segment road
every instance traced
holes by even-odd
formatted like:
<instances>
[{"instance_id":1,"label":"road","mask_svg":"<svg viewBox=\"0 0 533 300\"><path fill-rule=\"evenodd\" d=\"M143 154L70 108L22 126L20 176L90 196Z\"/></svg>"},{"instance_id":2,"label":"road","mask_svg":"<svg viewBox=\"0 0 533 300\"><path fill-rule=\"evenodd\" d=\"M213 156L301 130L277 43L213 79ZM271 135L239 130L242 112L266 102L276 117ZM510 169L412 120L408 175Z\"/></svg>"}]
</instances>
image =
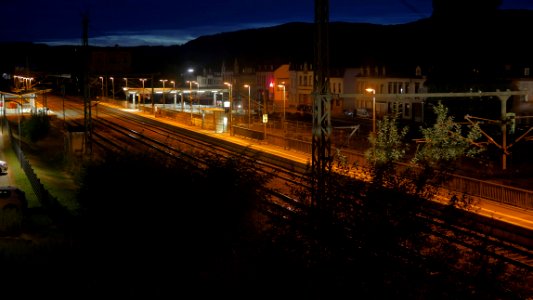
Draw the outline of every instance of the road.
<instances>
[{"instance_id":1,"label":"road","mask_svg":"<svg viewBox=\"0 0 533 300\"><path fill-rule=\"evenodd\" d=\"M8 161L8 173L0 175L0 186L14 186L15 182L13 172L16 169L20 169L20 164L16 161L8 160L6 156L5 149L11 149L11 145L8 132L5 128L0 133L1 136L0 141L0 148L4 150L0 152L0 160Z\"/></svg>"}]
</instances>

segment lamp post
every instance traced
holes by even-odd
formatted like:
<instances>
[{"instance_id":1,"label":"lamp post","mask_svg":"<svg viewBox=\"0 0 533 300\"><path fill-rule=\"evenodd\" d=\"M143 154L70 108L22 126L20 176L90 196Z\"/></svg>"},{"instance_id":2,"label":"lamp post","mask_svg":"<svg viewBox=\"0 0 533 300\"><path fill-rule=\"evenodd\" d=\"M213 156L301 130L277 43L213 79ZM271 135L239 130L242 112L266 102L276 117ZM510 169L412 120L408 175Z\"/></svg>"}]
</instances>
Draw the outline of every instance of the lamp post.
<instances>
[{"instance_id":1,"label":"lamp post","mask_svg":"<svg viewBox=\"0 0 533 300\"><path fill-rule=\"evenodd\" d=\"M267 97L272 99L266 99L265 104L265 113L267 113L268 107L268 101L271 101L273 105L274 101L274 83L271 81L269 85L270 88L272 88L272 92L271 94L269 90L269 97Z\"/></svg>"},{"instance_id":2,"label":"lamp post","mask_svg":"<svg viewBox=\"0 0 533 300\"><path fill-rule=\"evenodd\" d=\"M230 115L229 119L230 135L233 135L232 130L232 108L233 104L232 95L232 84L227 82L225 82L223 83L229 87L229 115Z\"/></svg>"},{"instance_id":3,"label":"lamp post","mask_svg":"<svg viewBox=\"0 0 533 300\"><path fill-rule=\"evenodd\" d=\"M251 96L250 92L251 86L249 84L245 84L244 87L247 88L248 88L248 122L248 126L250 129L251 123Z\"/></svg>"},{"instance_id":4,"label":"lamp post","mask_svg":"<svg viewBox=\"0 0 533 300\"><path fill-rule=\"evenodd\" d=\"M193 81L187 81L185 82L189 84L189 95L190 109L190 113L191 123L193 119L193 114L192 97L192 85Z\"/></svg>"},{"instance_id":5,"label":"lamp post","mask_svg":"<svg viewBox=\"0 0 533 300\"><path fill-rule=\"evenodd\" d=\"M160 82L162 82L163 90L162 100L163 104L164 105L166 101L164 100L166 100L165 97L165 83L169 80L165 79L161 79Z\"/></svg>"},{"instance_id":6,"label":"lamp post","mask_svg":"<svg viewBox=\"0 0 533 300\"><path fill-rule=\"evenodd\" d=\"M169 82L173 85L174 95L174 106L176 109L177 103L177 94L175 90L175 81L174 82L173 80Z\"/></svg>"},{"instance_id":7,"label":"lamp post","mask_svg":"<svg viewBox=\"0 0 533 300\"><path fill-rule=\"evenodd\" d=\"M114 87L114 77L110 77L109 79L111 80L112 84L112 97L113 101L115 99L114 96L115 92Z\"/></svg>"},{"instance_id":8,"label":"lamp post","mask_svg":"<svg viewBox=\"0 0 533 300\"><path fill-rule=\"evenodd\" d=\"M102 101L104 97L104 79L101 75L99 78L101 81L101 85L102 97Z\"/></svg>"},{"instance_id":9,"label":"lamp post","mask_svg":"<svg viewBox=\"0 0 533 300\"><path fill-rule=\"evenodd\" d=\"M283 89L283 122L283 128L285 132L286 114L285 112L286 108L286 97L285 95L286 91L286 87L284 83L280 84L277 86L280 87Z\"/></svg>"},{"instance_id":10,"label":"lamp post","mask_svg":"<svg viewBox=\"0 0 533 300\"><path fill-rule=\"evenodd\" d=\"M376 93L375 89L371 88L367 88L366 91L373 94L372 101L373 101L372 110L372 133L375 134L376 132L376 110L375 103L376 105L375 93Z\"/></svg>"},{"instance_id":11,"label":"lamp post","mask_svg":"<svg viewBox=\"0 0 533 300\"><path fill-rule=\"evenodd\" d=\"M125 86L124 88L126 100L128 100L128 93L127 95L128 87L128 80L127 78L123 78L123 79L125 82Z\"/></svg>"},{"instance_id":12,"label":"lamp post","mask_svg":"<svg viewBox=\"0 0 533 300\"><path fill-rule=\"evenodd\" d=\"M183 92L184 94L183 89L180 93L181 103L181 110L183 113L184 109L184 105Z\"/></svg>"},{"instance_id":13,"label":"lamp post","mask_svg":"<svg viewBox=\"0 0 533 300\"><path fill-rule=\"evenodd\" d=\"M189 75L186 77L190 79L185 82L189 84L189 99L190 105L191 121L192 123L192 112L193 108L192 101L192 86L194 75L194 68L190 67L186 70Z\"/></svg>"},{"instance_id":14,"label":"lamp post","mask_svg":"<svg viewBox=\"0 0 533 300\"><path fill-rule=\"evenodd\" d=\"M142 83L142 93L141 95L143 104L144 106L144 99L145 85L145 81L148 79L144 78L141 78L139 79Z\"/></svg>"},{"instance_id":15,"label":"lamp post","mask_svg":"<svg viewBox=\"0 0 533 300\"><path fill-rule=\"evenodd\" d=\"M18 148L19 148L17 152L21 168L22 166L22 161L21 154L22 156L21 143L21 125L20 120L21 122L22 107L22 103L18 101L14 100L8 100L14 102L17 104L18 112L18 120L17 118L18 124ZM4 118L6 113L5 110L5 102L7 102L4 98L4 103L3 112ZM21 100L22 102L22 98L18 98Z\"/></svg>"},{"instance_id":16,"label":"lamp post","mask_svg":"<svg viewBox=\"0 0 533 300\"><path fill-rule=\"evenodd\" d=\"M193 85L194 83L197 87L196 97L195 95L195 97L199 106L201 107L201 104L199 100L199 83L197 81L193 81Z\"/></svg>"},{"instance_id":17,"label":"lamp post","mask_svg":"<svg viewBox=\"0 0 533 300\"><path fill-rule=\"evenodd\" d=\"M18 126L19 138L18 136L19 142L19 147L18 151L19 155L19 160L22 168L22 159L21 154L22 156L21 141L22 138L21 133L21 116L23 111L22 110L22 103L19 103L17 102L19 110L18 119Z\"/></svg>"}]
</instances>

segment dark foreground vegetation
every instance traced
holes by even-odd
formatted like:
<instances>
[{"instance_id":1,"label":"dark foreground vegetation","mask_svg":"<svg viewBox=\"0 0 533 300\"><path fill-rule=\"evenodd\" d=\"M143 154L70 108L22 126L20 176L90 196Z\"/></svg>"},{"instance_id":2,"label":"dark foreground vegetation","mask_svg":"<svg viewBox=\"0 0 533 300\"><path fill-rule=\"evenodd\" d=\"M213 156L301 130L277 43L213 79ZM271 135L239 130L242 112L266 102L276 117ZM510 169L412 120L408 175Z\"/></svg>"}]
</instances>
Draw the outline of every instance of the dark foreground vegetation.
<instances>
[{"instance_id":1,"label":"dark foreground vegetation","mask_svg":"<svg viewBox=\"0 0 533 300\"><path fill-rule=\"evenodd\" d=\"M264 205L270 198L267 187L272 178L257 171L253 162L242 157L210 157L207 168L177 160L164 159L151 152L141 156L132 154L110 155L82 164L77 199L80 207L67 218L50 219L43 208L34 208L26 214L18 226L1 228L3 237L0 241L1 288L0 295L68 297L72 299L113 297L150 299L231 297L235 299L270 299L274 298L321 299L357 298L363 299L530 299L533 295L530 272L494 259L482 252L468 250L431 235L431 224L419 216L425 203L421 193L410 194L398 183L386 190L382 184L390 181L390 165L386 163L372 171L382 177L374 185L331 174L325 201L318 209L306 209L301 214L269 213ZM452 202L440 212L448 223L458 222L458 202ZM310 190L294 187L294 198L307 202ZM376 160L389 160L375 152ZM391 130L386 123L379 130Z\"/></svg>"}]
</instances>

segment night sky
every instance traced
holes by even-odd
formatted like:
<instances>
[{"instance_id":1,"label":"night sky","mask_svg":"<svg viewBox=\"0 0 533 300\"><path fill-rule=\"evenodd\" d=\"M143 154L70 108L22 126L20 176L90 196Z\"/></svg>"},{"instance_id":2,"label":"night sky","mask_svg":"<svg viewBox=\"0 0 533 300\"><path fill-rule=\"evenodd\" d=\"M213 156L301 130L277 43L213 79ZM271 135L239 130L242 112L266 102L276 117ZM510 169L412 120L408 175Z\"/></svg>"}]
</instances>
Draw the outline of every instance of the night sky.
<instances>
[{"instance_id":1,"label":"night sky","mask_svg":"<svg viewBox=\"0 0 533 300\"><path fill-rule=\"evenodd\" d=\"M22 1L8 0L1 0L2 24L0 28L0 42L34 42L55 45L76 45L82 43L82 16L86 15L89 19L89 44L99 46L178 45L200 36L251 28L269 27L289 22L314 22L314 0L265 0L261 1L241 0L213 0L191 1L162 0L158 1L124 0L26 0ZM430 17L432 12L432 0L330 0L330 22L339 21L379 24L402 24ZM503 0L500 9L526 9L533 10L533 0Z\"/></svg>"}]
</instances>

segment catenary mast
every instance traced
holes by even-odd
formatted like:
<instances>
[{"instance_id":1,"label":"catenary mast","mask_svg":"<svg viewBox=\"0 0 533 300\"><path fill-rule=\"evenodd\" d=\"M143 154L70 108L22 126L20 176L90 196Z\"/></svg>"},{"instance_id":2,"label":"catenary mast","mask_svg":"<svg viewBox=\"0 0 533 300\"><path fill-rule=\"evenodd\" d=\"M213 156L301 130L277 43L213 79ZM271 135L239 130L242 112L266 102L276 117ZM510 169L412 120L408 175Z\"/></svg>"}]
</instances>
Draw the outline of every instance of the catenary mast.
<instances>
[{"instance_id":1,"label":"catenary mast","mask_svg":"<svg viewBox=\"0 0 533 300\"><path fill-rule=\"evenodd\" d=\"M328 38L329 8L329 0L315 0L315 32L314 55L315 64L314 69L313 113L312 138L312 174L313 178L312 205L318 208L325 206L328 184L327 185L328 175L331 168L331 142L330 138L332 129L330 112L331 112L331 98L329 83L329 42Z\"/></svg>"},{"instance_id":2,"label":"catenary mast","mask_svg":"<svg viewBox=\"0 0 533 300\"><path fill-rule=\"evenodd\" d=\"M92 138L91 105L89 87L89 56L88 33L88 26L89 20L87 14L84 14L82 21L83 33L82 44L82 60L83 84L84 109L85 143L85 152L90 155L92 154Z\"/></svg>"}]
</instances>

